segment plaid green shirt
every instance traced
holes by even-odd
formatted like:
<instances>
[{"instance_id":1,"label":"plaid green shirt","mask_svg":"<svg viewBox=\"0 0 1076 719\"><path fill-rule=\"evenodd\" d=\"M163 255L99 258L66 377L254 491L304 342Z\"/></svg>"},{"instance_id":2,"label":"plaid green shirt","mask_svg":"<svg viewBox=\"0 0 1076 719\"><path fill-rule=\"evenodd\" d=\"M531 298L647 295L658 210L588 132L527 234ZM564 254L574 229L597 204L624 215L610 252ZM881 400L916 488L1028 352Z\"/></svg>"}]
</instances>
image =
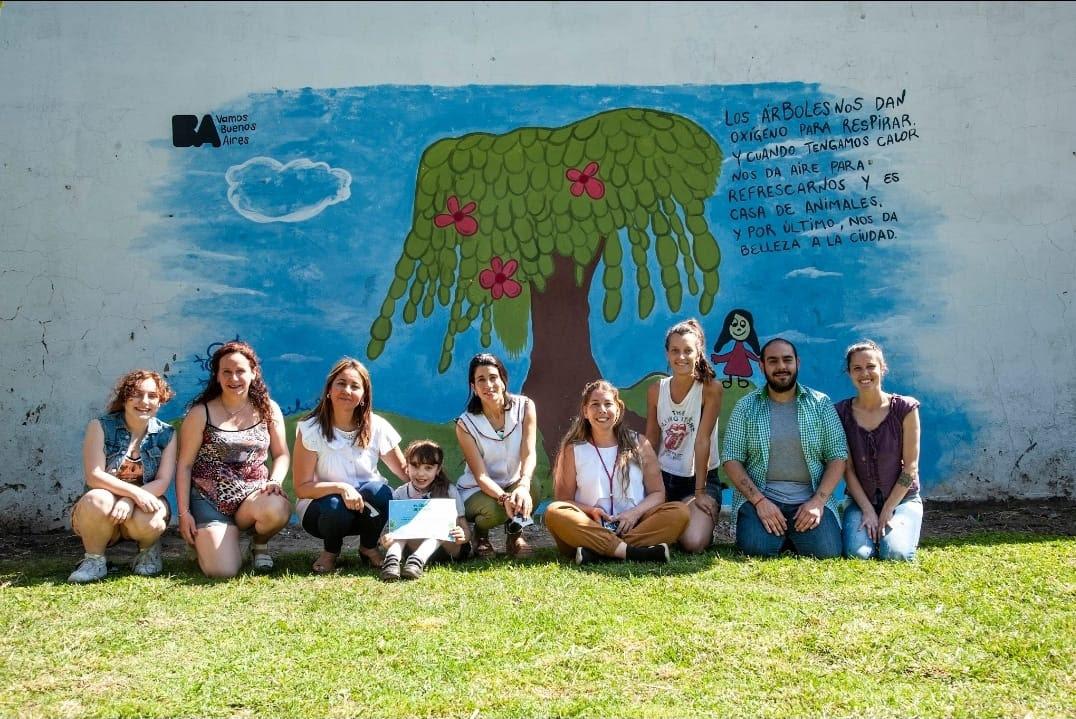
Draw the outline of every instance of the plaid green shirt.
<instances>
[{"instance_id":1,"label":"plaid green shirt","mask_svg":"<svg viewBox=\"0 0 1076 719\"><path fill-rule=\"evenodd\" d=\"M743 464L753 483L761 490L765 488L769 461L770 443L770 409L766 385L756 391L742 397L736 404L726 426L722 451L722 461L736 460ZM797 384L795 399L800 438L812 483L812 489L816 491L823 475L826 464L835 459L847 459L848 453L846 438L840 419L829 397L822 393ZM731 518L735 528L738 512L747 498L734 487L732 497ZM836 498L832 494L825 503L840 523L840 515Z\"/></svg>"}]
</instances>

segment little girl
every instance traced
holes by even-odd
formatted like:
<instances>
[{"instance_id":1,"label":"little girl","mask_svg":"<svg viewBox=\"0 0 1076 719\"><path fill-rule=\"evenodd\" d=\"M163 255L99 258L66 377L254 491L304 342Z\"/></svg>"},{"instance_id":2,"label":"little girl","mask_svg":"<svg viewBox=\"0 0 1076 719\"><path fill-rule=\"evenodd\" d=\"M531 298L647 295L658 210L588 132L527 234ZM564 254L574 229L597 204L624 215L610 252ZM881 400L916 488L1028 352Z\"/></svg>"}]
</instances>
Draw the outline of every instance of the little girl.
<instances>
[{"instance_id":1,"label":"little girl","mask_svg":"<svg viewBox=\"0 0 1076 719\"><path fill-rule=\"evenodd\" d=\"M443 469L444 454L440 446L430 440L415 440L405 450L406 465L405 470L409 481L393 491L393 500L409 500L439 498L453 499L456 505L457 525L451 529L452 542L432 538L420 539L394 540L390 533L384 534L381 540L382 546L386 548L386 555L381 567L381 579L387 582L395 581L401 578L416 579L422 576L426 564L437 551L456 561L462 561L469 555L470 541L463 502L455 486L450 483ZM412 553L400 566L405 545Z\"/></svg>"}]
</instances>

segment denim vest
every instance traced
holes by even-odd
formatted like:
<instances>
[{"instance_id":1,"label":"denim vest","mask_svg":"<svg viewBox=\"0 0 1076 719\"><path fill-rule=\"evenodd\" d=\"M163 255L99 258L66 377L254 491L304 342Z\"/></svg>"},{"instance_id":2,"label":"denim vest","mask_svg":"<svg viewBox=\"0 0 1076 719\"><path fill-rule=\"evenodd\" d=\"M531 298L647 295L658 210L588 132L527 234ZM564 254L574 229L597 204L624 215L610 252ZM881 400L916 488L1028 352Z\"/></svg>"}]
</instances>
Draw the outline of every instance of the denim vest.
<instances>
[{"instance_id":1,"label":"denim vest","mask_svg":"<svg viewBox=\"0 0 1076 719\"><path fill-rule=\"evenodd\" d=\"M143 483L149 483L154 479L160 464L162 453L174 435L174 428L153 417L149 420L146 434L139 447L143 470ZM104 433L104 448L106 459L106 472L113 473L118 471L131 441L131 435L125 423L123 411L98 417Z\"/></svg>"}]
</instances>

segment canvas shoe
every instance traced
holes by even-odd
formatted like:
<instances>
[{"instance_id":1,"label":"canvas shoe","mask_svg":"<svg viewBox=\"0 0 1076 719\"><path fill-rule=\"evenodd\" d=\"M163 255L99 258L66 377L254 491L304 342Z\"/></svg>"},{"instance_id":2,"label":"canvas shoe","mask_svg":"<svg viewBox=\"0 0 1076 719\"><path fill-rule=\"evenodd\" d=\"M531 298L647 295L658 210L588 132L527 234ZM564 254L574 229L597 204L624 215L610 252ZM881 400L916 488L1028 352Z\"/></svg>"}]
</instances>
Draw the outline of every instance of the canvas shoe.
<instances>
[{"instance_id":1,"label":"canvas shoe","mask_svg":"<svg viewBox=\"0 0 1076 719\"><path fill-rule=\"evenodd\" d=\"M274 563L272 558L268 551L268 545L255 545L251 542L248 549L248 553L252 567L256 571L271 571L274 567Z\"/></svg>"},{"instance_id":2,"label":"canvas shoe","mask_svg":"<svg viewBox=\"0 0 1076 719\"><path fill-rule=\"evenodd\" d=\"M574 560L576 564L580 566L597 562L601 559L599 555L588 548L582 546L577 547Z\"/></svg>"},{"instance_id":3,"label":"canvas shoe","mask_svg":"<svg viewBox=\"0 0 1076 719\"><path fill-rule=\"evenodd\" d=\"M380 579L386 582L393 582L400 579L401 575L400 558L394 555L389 555L384 558L381 566Z\"/></svg>"},{"instance_id":4,"label":"canvas shoe","mask_svg":"<svg viewBox=\"0 0 1076 719\"><path fill-rule=\"evenodd\" d=\"M139 551L132 563L132 572L137 575L144 576L154 576L158 574L162 571L163 567L160 542L159 540L147 548Z\"/></svg>"},{"instance_id":5,"label":"canvas shoe","mask_svg":"<svg viewBox=\"0 0 1076 719\"><path fill-rule=\"evenodd\" d=\"M643 547L634 547L630 545L627 548L626 559L634 561L650 561L664 563L670 562L670 549L668 543L660 543L660 544Z\"/></svg>"},{"instance_id":6,"label":"canvas shoe","mask_svg":"<svg viewBox=\"0 0 1076 719\"><path fill-rule=\"evenodd\" d=\"M411 555L406 560L401 571L401 577L408 579L417 579L421 577L423 573L425 564L418 556Z\"/></svg>"},{"instance_id":7,"label":"canvas shoe","mask_svg":"<svg viewBox=\"0 0 1076 719\"><path fill-rule=\"evenodd\" d=\"M68 582L77 583L86 583L102 579L107 575L107 564L105 556L101 555L86 553L83 559L75 570L68 576Z\"/></svg>"}]
</instances>

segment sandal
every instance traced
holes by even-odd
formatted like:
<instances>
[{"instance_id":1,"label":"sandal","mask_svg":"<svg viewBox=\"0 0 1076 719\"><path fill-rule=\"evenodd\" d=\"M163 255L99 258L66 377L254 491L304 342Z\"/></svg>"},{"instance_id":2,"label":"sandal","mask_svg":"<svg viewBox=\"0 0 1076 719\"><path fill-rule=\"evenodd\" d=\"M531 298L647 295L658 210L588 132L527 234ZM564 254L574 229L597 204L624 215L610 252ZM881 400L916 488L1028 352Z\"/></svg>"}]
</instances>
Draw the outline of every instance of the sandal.
<instances>
[{"instance_id":1,"label":"sandal","mask_svg":"<svg viewBox=\"0 0 1076 719\"><path fill-rule=\"evenodd\" d=\"M488 558L496 556L496 552L488 536L482 536L480 537L476 537L473 552L476 557L483 558Z\"/></svg>"},{"instance_id":2,"label":"sandal","mask_svg":"<svg viewBox=\"0 0 1076 719\"><path fill-rule=\"evenodd\" d=\"M381 567L380 577L382 581L391 582L399 580L401 576L400 560L398 556L390 555L383 560Z\"/></svg>"},{"instance_id":3,"label":"sandal","mask_svg":"<svg viewBox=\"0 0 1076 719\"><path fill-rule=\"evenodd\" d=\"M523 558L530 557L534 551L530 544L525 541L522 532L515 534L506 534L506 549L508 556L516 558Z\"/></svg>"},{"instance_id":4,"label":"sandal","mask_svg":"<svg viewBox=\"0 0 1076 719\"><path fill-rule=\"evenodd\" d=\"M316 574L327 574L336 570L336 564L338 555L327 551L323 551L312 566L312 571Z\"/></svg>"},{"instance_id":5,"label":"sandal","mask_svg":"<svg viewBox=\"0 0 1076 719\"><path fill-rule=\"evenodd\" d=\"M376 547L367 549L360 546L359 553L360 562L374 568L382 567L385 559Z\"/></svg>"}]
</instances>

